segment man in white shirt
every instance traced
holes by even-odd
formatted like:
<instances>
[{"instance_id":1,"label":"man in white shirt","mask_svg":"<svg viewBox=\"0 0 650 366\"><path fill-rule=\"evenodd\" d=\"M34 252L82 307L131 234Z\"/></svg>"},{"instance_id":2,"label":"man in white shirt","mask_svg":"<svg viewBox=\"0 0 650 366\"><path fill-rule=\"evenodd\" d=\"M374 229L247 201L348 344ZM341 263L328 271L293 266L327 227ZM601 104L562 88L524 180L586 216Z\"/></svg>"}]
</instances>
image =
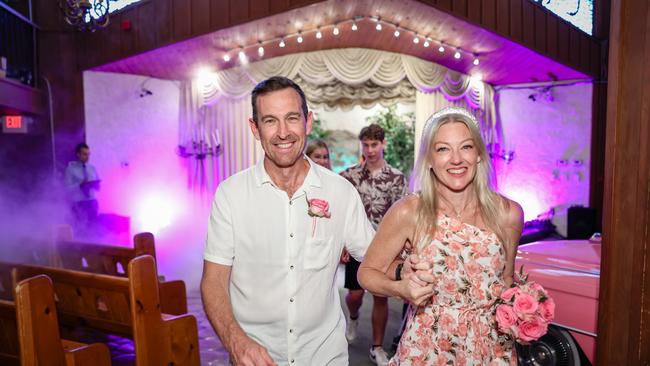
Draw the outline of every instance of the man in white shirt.
<instances>
[{"instance_id":1,"label":"man in white shirt","mask_svg":"<svg viewBox=\"0 0 650 366\"><path fill-rule=\"evenodd\" d=\"M258 84L252 92L253 118L248 122L252 132L263 148L266 156L257 165L234 175L220 184L214 199L206 243L201 291L206 313L235 365L348 365L347 341L344 336L345 322L334 277L342 249L345 245L352 256L361 261L374 234L357 191L347 180L314 163L303 155L307 136L312 126L312 113L308 112L304 93L293 81L282 77L273 77Z\"/></svg>"},{"instance_id":2,"label":"man in white shirt","mask_svg":"<svg viewBox=\"0 0 650 366\"><path fill-rule=\"evenodd\" d=\"M100 184L99 176L95 167L89 163L90 151L88 144L81 142L75 148L75 152L77 160L69 162L66 168L64 177L66 190L68 194L68 198L71 202L71 209L74 221L74 227L80 235L84 235L89 233L98 215L98 203L96 197Z\"/></svg>"}]
</instances>

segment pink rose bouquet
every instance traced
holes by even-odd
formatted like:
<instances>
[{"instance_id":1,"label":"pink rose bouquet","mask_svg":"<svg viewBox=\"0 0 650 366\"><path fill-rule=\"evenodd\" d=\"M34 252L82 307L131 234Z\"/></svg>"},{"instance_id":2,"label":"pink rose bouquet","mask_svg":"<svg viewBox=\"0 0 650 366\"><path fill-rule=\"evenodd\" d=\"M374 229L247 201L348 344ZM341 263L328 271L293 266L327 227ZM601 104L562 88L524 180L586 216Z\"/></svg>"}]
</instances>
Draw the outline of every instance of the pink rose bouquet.
<instances>
[{"instance_id":1,"label":"pink rose bouquet","mask_svg":"<svg viewBox=\"0 0 650 366\"><path fill-rule=\"evenodd\" d=\"M555 304L553 300L542 286L532 281L528 281L528 275L524 275L522 266L512 286L502 292L496 302L495 318L498 331L521 344L527 344L538 339L546 334L549 323L553 320L555 311Z\"/></svg>"}]
</instances>

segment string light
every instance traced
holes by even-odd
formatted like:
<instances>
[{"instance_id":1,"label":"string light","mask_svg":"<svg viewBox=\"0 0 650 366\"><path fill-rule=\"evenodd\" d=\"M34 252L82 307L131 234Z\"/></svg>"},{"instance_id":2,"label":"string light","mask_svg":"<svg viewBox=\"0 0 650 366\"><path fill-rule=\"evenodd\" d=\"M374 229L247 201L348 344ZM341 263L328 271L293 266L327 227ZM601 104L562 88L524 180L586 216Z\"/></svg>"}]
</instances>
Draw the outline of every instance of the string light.
<instances>
[{"instance_id":1,"label":"string light","mask_svg":"<svg viewBox=\"0 0 650 366\"><path fill-rule=\"evenodd\" d=\"M248 59L242 47L239 52L238 55L238 56L240 63L244 64L248 63Z\"/></svg>"},{"instance_id":2,"label":"string light","mask_svg":"<svg viewBox=\"0 0 650 366\"><path fill-rule=\"evenodd\" d=\"M395 38L399 38L403 32L412 33L413 37L412 41L415 45L422 43L423 48L429 48L433 42L439 44L438 50L441 55L445 53L448 46L453 52L454 59L459 60L465 54L472 59L472 64L476 66L480 65L479 54L463 50L459 47L451 46L440 40L433 39L429 36L420 35L416 32L410 29L402 27L398 24L384 20L377 16L364 17L362 16L356 16L351 19L340 21L334 24L326 25L322 25L315 28L299 30L297 33L288 34L282 37L265 40L260 40L255 44L239 47L238 58L241 63L247 63L249 60L245 52L246 49L257 46L257 52L260 58L264 57L265 53L265 45L276 41L279 48L286 48L286 39L295 38L297 43L301 44L306 41L303 35L313 33L316 39L322 39L324 31L331 27L333 36L339 36L341 32L340 24L351 23L351 30L356 32L359 28L359 21L368 20L375 22L375 29L380 32L384 26L394 27L393 34ZM232 52L229 51L224 53L223 58L224 62L230 62Z\"/></svg>"}]
</instances>

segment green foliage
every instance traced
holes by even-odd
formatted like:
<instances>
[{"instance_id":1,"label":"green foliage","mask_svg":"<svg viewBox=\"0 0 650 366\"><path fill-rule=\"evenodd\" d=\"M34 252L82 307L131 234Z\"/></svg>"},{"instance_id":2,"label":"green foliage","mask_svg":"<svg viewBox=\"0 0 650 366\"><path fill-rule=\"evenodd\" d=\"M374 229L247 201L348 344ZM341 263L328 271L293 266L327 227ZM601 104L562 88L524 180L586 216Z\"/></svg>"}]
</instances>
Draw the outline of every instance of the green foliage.
<instances>
[{"instance_id":1,"label":"green foliage","mask_svg":"<svg viewBox=\"0 0 650 366\"><path fill-rule=\"evenodd\" d=\"M307 136L309 140L314 140L318 139L325 140L331 135L331 131L325 130L322 126L322 121L320 117L317 113L314 113L313 116L312 130Z\"/></svg>"},{"instance_id":2,"label":"green foliage","mask_svg":"<svg viewBox=\"0 0 650 366\"><path fill-rule=\"evenodd\" d=\"M394 105L385 109L366 119L367 122L379 124L385 131L385 138L387 142L387 146L384 152L384 157L389 164L403 172L408 178L413 168L414 159L415 117L413 113L409 113L398 115L396 111L396 107Z\"/></svg>"}]
</instances>

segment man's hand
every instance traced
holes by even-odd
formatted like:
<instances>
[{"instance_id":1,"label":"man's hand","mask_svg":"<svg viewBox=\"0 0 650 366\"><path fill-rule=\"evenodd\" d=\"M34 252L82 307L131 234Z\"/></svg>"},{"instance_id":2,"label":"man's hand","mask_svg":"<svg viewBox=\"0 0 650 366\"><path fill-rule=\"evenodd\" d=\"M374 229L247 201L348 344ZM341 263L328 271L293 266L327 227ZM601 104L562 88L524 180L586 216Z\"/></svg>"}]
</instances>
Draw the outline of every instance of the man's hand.
<instances>
[{"instance_id":1,"label":"man's hand","mask_svg":"<svg viewBox=\"0 0 650 366\"><path fill-rule=\"evenodd\" d=\"M343 264L347 264L350 260L350 254L344 247L340 257L340 263Z\"/></svg>"},{"instance_id":2,"label":"man's hand","mask_svg":"<svg viewBox=\"0 0 650 366\"><path fill-rule=\"evenodd\" d=\"M245 336L234 339L231 345L231 360L235 366L275 366L276 364L272 359L265 348L249 337Z\"/></svg>"}]
</instances>

